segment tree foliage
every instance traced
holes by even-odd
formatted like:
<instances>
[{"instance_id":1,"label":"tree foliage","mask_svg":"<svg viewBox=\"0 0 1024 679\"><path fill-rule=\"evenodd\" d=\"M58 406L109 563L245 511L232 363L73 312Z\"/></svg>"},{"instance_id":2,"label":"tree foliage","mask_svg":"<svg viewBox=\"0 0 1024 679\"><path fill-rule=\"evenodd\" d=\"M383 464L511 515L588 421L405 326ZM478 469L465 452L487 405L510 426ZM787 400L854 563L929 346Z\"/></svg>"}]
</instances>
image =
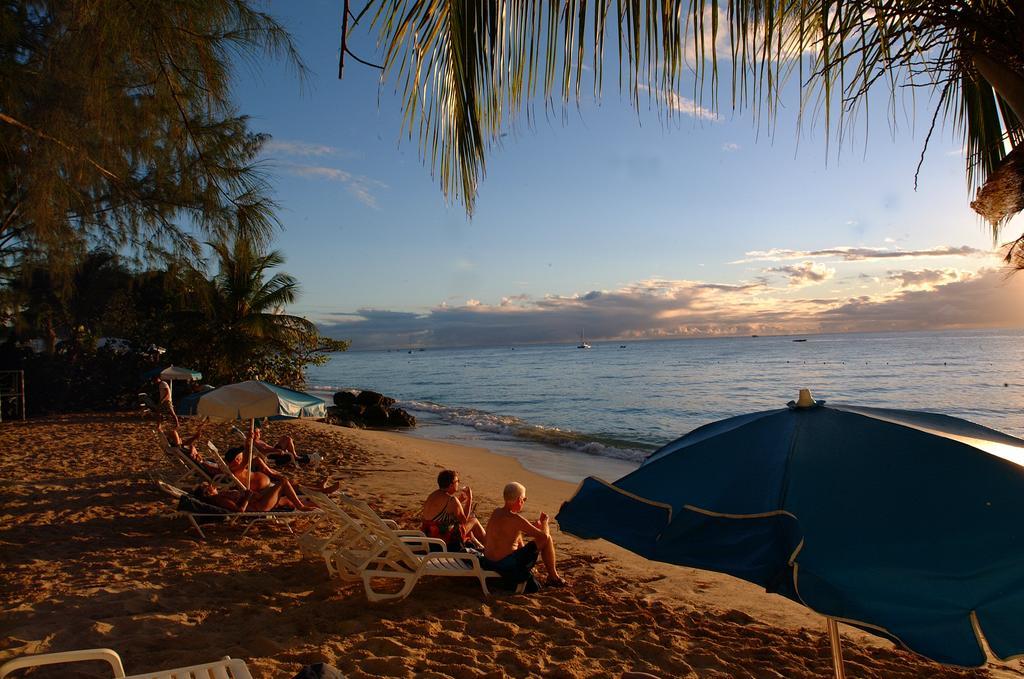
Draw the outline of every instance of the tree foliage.
<instances>
[{"instance_id":1,"label":"tree foliage","mask_svg":"<svg viewBox=\"0 0 1024 679\"><path fill-rule=\"evenodd\" d=\"M924 90L933 108L933 121L950 121L967 149L966 178L970 189L982 185L1007 156L1006 144L1018 147L1024 137L1024 16L1019 3L1008 0L656 0L528 0L464 2L460 0L370 0L366 5L383 49L383 78L394 78L402 96L404 130L418 142L445 195L461 200L472 215L478 183L485 173L486 154L516 117L530 112L531 102L539 97L547 107L579 101L585 79L592 78L595 97L601 94L606 63L617 59L619 88L637 109L650 102L667 117L676 114L684 96L714 112L725 104L735 110L749 109L771 122L782 102L783 85L794 76L799 80L801 118L824 118L826 132L842 141L846 125L869 103L869 94L880 88L887 93L894 122L898 113L897 98ZM988 214L995 235L1017 207Z\"/></svg>"},{"instance_id":2,"label":"tree foliage","mask_svg":"<svg viewBox=\"0 0 1024 679\"><path fill-rule=\"evenodd\" d=\"M213 242L209 244L216 256L218 271L211 279L200 276L195 280L193 310L180 317L194 332L193 336L179 338L189 354L204 357L202 362L208 372L222 382L232 382L247 379L268 379L291 385L303 384L302 369L318 347L320 338L315 326L304 318L284 313L285 307L297 299L299 292L297 280L285 273L269 273L285 261L280 252L261 253L245 238L237 237L230 242Z\"/></svg>"},{"instance_id":3,"label":"tree foliage","mask_svg":"<svg viewBox=\"0 0 1024 679\"><path fill-rule=\"evenodd\" d=\"M257 378L298 389L305 387L305 368L327 362L330 353L347 350L348 342L321 337L313 324L303 318L283 313L284 306L297 300L298 287L289 275L270 271L284 263L279 252L263 254L244 239L212 243L218 270L211 273L174 260L157 269L140 269L106 249L87 252L66 276L55 276L42 264L35 265L2 292L2 303L8 314L6 340L0 347L0 368L24 370L33 395L28 401L32 412L124 406L139 387L141 370L173 363L201 370L205 381L217 384ZM25 340L43 339L42 351L31 351ZM158 355L150 351L155 344L166 351Z\"/></svg>"},{"instance_id":4,"label":"tree foliage","mask_svg":"<svg viewBox=\"0 0 1024 679\"><path fill-rule=\"evenodd\" d=\"M97 244L150 256L163 247L193 255L200 251L193 229L208 237L240 233L264 243L274 227L273 204L255 158L265 138L248 130L246 118L234 111L229 92L232 59L266 53L284 56L301 69L302 65L288 35L269 15L255 10L244 0L1 0L0 5L0 225L0 242L7 256L28 250L47 257L55 273L59 263L74 264L74 249Z\"/></svg>"}]
</instances>

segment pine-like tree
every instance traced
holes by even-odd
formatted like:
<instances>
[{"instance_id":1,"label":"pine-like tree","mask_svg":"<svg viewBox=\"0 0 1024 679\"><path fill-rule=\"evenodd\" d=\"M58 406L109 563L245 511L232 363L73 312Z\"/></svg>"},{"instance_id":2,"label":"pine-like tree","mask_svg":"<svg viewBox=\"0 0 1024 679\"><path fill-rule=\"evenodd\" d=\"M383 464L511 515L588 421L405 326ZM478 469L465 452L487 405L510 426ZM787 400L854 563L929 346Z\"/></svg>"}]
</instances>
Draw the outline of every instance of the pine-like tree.
<instances>
[{"instance_id":1,"label":"pine-like tree","mask_svg":"<svg viewBox=\"0 0 1024 679\"><path fill-rule=\"evenodd\" d=\"M0 5L0 219L0 257L28 249L48 258L51 269L74 262L72 243L98 244L146 255L167 248L190 256L199 252L198 240L240 233L257 242L265 242L274 227L273 205L256 161L264 136L251 132L231 103L229 87L232 59L264 53L282 55L301 71L303 66L286 32L269 15L254 10L246 0L1 0Z\"/></svg>"}]
</instances>

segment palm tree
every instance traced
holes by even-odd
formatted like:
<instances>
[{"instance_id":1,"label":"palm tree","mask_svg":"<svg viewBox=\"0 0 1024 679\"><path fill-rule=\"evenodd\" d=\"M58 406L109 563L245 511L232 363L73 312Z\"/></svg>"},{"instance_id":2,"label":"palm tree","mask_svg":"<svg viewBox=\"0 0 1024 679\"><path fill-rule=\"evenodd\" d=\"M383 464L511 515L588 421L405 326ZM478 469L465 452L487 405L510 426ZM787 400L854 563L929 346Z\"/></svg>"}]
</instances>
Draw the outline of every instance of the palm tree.
<instances>
[{"instance_id":1,"label":"palm tree","mask_svg":"<svg viewBox=\"0 0 1024 679\"><path fill-rule=\"evenodd\" d=\"M720 80L728 80L729 103L736 111L748 107L771 122L780 104L785 81L798 77L802 114L824 116L826 132L842 142L844 129L868 103L868 93L884 87L892 99L924 89L934 97L932 128L948 118L965 143L967 187L979 190L972 206L991 224L994 240L1008 219L1024 208L1024 161L1018 160L1024 138L1024 6L1011 0L694 0L478 0L371 0L357 18L345 3L342 60L348 52L344 34L368 9L383 48L383 74L401 85L405 133L418 139L425 162L438 174L444 194L462 202L471 216L478 183L484 175L486 154L511 122L529 108L541 89L545 107L579 100L585 70L591 70L595 97L601 93L609 29L619 65L618 85L636 108L650 101L665 115L672 116L685 96L716 112L720 105ZM1014 242L1008 258L1021 249L1021 240Z\"/></svg>"},{"instance_id":2,"label":"palm tree","mask_svg":"<svg viewBox=\"0 0 1024 679\"><path fill-rule=\"evenodd\" d=\"M263 356L268 354L287 353L298 338L316 333L315 325L303 318L283 313L285 307L297 299L299 292L298 284L292 276L279 272L266 277L270 270L283 265L284 259L280 252L260 253L248 239L237 237L230 241L218 241L209 243L217 258L219 271L213 278L198 277L194 289L200 307L194 317L196 323L192 338L194 355L205 358L201 363L215 380L232 381L257 377L253 372Z\"/></svg>"}]
</instances>

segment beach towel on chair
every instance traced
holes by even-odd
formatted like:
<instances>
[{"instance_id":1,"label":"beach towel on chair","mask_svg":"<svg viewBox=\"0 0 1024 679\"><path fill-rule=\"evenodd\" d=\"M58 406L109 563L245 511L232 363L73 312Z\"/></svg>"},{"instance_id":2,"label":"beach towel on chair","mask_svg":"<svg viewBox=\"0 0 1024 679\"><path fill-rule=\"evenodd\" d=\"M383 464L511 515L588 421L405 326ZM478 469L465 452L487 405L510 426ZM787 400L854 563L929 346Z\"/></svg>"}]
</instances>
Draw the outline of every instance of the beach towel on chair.
<instances>
[{"instance_id":1,"label":"beach towel on chair","mask_svg":"<svg viewBox=\"0 0 1024 679\"><path fill-rule=\"evenodd\" d=\"M198 523L208 523L222 521L232 512L225 508L205 502L191 495L182 495L179 499L178 506L179 511L188 512L195 515Z\"/></svg>"}]
</instances>

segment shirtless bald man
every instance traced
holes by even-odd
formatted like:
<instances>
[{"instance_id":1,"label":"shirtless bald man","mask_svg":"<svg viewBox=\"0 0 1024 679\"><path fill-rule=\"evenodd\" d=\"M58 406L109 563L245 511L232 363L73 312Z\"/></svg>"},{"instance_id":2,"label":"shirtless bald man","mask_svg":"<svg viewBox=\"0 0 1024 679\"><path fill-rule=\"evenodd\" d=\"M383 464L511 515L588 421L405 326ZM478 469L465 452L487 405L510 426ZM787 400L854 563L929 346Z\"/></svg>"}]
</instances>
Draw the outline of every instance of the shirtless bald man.
<instances>
[{"instance_id":1,"label":"shirtless bald man","mask_svg":"<svg viewBox=\"0 0 1024 679\"><path fill-rule=\"evenodd\" d=\"M511 481L503 490L504 506L494 510L486 526L485 556L481 564L484 568L497 571L508 584L515 585L526 582L526 592L535 592L540 588L532 574L532 569L539 555L549 575L544 585L551 587L562 587L568 584L557 572L555 551L549 528L549 516L544 512L536 522L531 523L520 514L526 501L526 487L519 483ZM524 536L531 538L531 542L524 542Z\"/></svg>"}]
</instances>

